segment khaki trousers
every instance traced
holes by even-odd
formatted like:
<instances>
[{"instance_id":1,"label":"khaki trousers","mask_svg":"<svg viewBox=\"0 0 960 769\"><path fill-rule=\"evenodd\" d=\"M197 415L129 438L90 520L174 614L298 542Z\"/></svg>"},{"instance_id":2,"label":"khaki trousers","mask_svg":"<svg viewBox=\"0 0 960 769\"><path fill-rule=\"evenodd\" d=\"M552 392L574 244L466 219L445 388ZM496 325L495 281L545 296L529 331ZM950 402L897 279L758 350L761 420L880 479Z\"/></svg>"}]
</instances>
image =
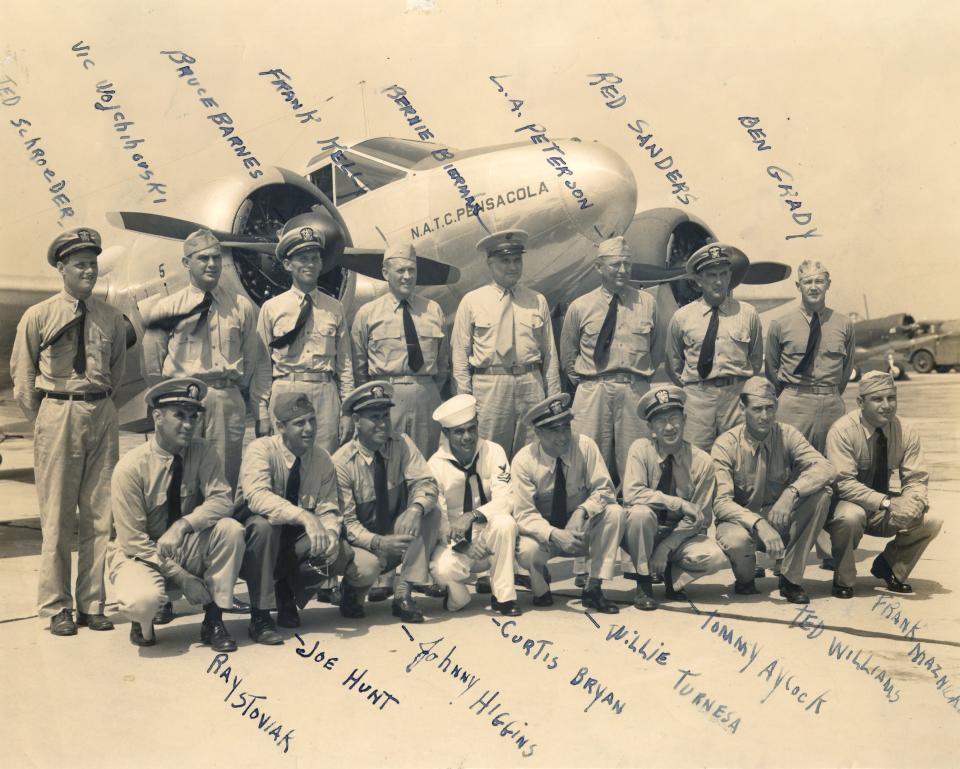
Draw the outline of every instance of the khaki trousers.
<instances>
[{"instance_id":1,"label":"khaki trousers","mask_svg":"<svg viewBox=\"0 0 960 769\"><path fill-rule=\"evenodd\" d=\"M378 555L358 546L353 546L356 568L363 574L373 573L378 574L400 567L398 578L412 584L427 584L429 579L429 557L433 552L439 536L441 517L439 508L435 507L422 516L420 534L412 540L402 557Z\"/></svg>"},{"instance_id":2,"label":"khaki trousers","mask_svg":"<svg viewBox=\"0 0 960 769\"><path fill-rule=\"evenodd\" d=\"M856 579L855 551L863 535L891 538L882 552L897 579L903 581L907 579L926 548L939 533L943 522L940 518L925 513L920 524L906 531L900 531L890 523L886 513L879 511L868 513L860 505L840 499L836 505L826 527L831 537L832 553L836 562L835 583L842 586L853 587Z\"/></svg>"},{"instance_id":3,"label":"khaki trousers","mask_svg":"<svg viewBox=\"0 0 960 769\"><path fill-rule=\"evenodd\" d=\"M576 432L592 437L597 444L608 468L612 471L616 469L617 478L622 480L624 472L627 453L633 442L641 437L650 437L647 423L636 413L639 400L651 387L647 380L637 378L631 383L599 380L585 380L578 386L572 406L573 420L572 429Z\"/></svg>"},{"instance_id":4,"label":"khaki trousers","mask_svg":"<svg viewBox=\"0 0 960 769\"><path fill-rule=\"evenodd\" d=\"M806 565L806 559L827 517L831 498L831 491L828 487L805 498L795 509L787 525L777 529L785 545L781 575L794 584L800 584ZM753 580L756 567L756 550L763 547L759 539L755 539L753 533L739 523L721 521L717 526L716 539L728 558L737 581L743 583ZM766 519L770 508L766 508L759 514Z\"/></svg>"},{"instance_id":5,"label":"khaki trousers","mask_svg":"<svg viewBox=\"0 0 960 769\"><path fill-rule=\"evenodd\" d=\"M719 435L741 423L743 419L739 404L739 396L745 379L722 386L706 385L698 383L687 384L683 388L687 398L684 410L686 417L684 438L699 448L709 453L715 440Z\"/></svg>"},{"instance_id":6,"label":"khaki trousers","mask_svg":"<svg viewBox=\"0 0 960 769\"><path fill-rule=\"evenodd\" d=\"M429 457L435 453L439 445L440 433L440 426L432 417L432 413L441 403L440 390L431 377L418 377L416 378L404 378L403 381L392 382L394 389L393 400L395 404L390 413L394 430L407 434L424 456Z\"/></svg>"},{"instance_id":7,"label":"khaki trousers","mask_svg":"<svg viewBox=\"0 0 960 769\"><path fill-rule=\"evenodd\" d=\"M821 454L825 453L826 435L833 423L847 412L841 396L837 394L820 394L800 392L788 387L781 392L778 401L777 420L789 424L798 429Z\"/></svg>"},{"instance_id":8,"label":"khaki trousers","mask_svg":"<svg viewBox=\"0 0 960 769\"><path fill-rule=\"evenodd\" d=\"M492 594L500 602L516 600L514 563L517 537L517 526L514 519L506 515L499 515L490 519L485 525L473 527L473 541L481 543L493 552L485 559L474 560L466 554L455 551L450 544L436 546L431 565L431 571L437 583L448 587L448 597L447 608L451 611L459 610L470 602L470 596L465 584L472 574L490 570Z\"/></svg>"},{"instance_id":9,"label":"khaki trousers","mask_svg":"<svg viewBox=\"0 0 960 769\"><path fill-rule=\"evenodd\" d=\"M203 437L215 447L223 463L224 475L234 492L236 491L240 468L246 418L246 408L242 395L236 386L221 388L209 388L203 403L206 410L203 414Z\"/></svg>"},{"instance_id":10,"label":"khaki trousers","mask_svg":"<svg viewBox=\"0 0 960 769\"><path fill-rule=\"evenodd\" d=\"M479 438L496 442L504 448L508 458L512 458L518 450L529 442L528 436L530 431L524 420L526 412L546 397L542 377L538 370L519 375L501 374L474 374L472 380L473 394L477 401Z\"/></svg>"},{"instance_id":11,"label":"khaki trousers","mask_svg":"<svg viewBox=\"0 0 960 769\"><path fill-rule=\"evenodd\" d=\"M233 608L234 589L244 556L244 534L242 525L234 519L222 518L212 527L201 532L188 534L173 560L191 574L203 579L216 605L223 609ZM147 564L127 556L115 545L111 550L109 577L119 609L132 621L150 625L159 607L174 594L180 593L173 583L166 581L161 573Z\"/></svg>"},{"instance_id":12,"label":"khaki trousers","mask_svg":"<svg viewBox=\"0 0 960 769\"><path fill-rule=\"evenodd\" d=\"M34 429L34 466L42 535L38 593L38 613L41 618L51 617L64 609L74 610L74 601L71 591L71 543L75 521L78 529L78 570L76 584L76 603L79 611L93 614L102 613L105 601L104 580L106 557L111 529L111 476L118 459L118 425L116 408L110 397L94 402L68 401L45 398L41 401Z\"/></svg>"}]
</instances>

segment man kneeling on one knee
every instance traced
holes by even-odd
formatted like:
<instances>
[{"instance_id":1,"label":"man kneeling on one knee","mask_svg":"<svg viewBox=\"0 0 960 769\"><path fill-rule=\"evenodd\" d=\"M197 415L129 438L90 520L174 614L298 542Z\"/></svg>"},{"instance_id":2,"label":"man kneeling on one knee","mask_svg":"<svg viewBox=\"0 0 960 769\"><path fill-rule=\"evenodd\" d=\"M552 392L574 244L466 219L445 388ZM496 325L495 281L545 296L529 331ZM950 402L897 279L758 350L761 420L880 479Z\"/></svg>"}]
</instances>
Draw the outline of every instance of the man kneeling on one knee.
<instances>
[{"instance_id":1,"label":"man kneeling on one knee","mask_svg":"<svg viewBox=\"0 0 960 769\"><path fill-rule=\"evenodd\" d=\"M221 460L214 446L196 435L207 386L197 379L177 378L156 385L145 394L156 430L154 437L126 454L117 464L112 479L112 506L117 536L109 556L109 576L121 611L131 619L130 640L137 646L155 645L154 618L170 590L179 589L191 603L203 605L205 614L201 629L201 641L221 653L237 649L222 621L222 609L233 607L234 588L244 555L243 527L231 517L233 507L232 492L224 476Z\"/></svg>"},{"instance_id":2,"label":"man kneeling on one knee","mask_svg":"<svg viewBox=\"0 0 960 769\"><path fill-rule=\"evenodd\" d=\"M810 444L796 428L776 421L777 397L773 385L763 377L753 377L745 383L740 398L745 422L719 436L712 449L717 485L714 509L717 519L717 539L730 561L736 579L735 594L755 594L756 549L762 547L772 558L781 559L780 592L789 602L808 604L809 600L801 585L807 557L826 518L831 496L830 484L836 475L833 465Z\"/></svg>"},{"instance_id":3,"label":"man kneeling on one knee","mask_svg":"<svg viewBox=\"0 0 960 769\"><path fill-rule=\"evenodd\" d=\"M513 517L513 500L509 462L502 446L489 440L479 439L476 400L472 395L462 394L449 399L433 412L433 417L441 426L440 446L428 462L440 488L439 503L446 516L441 531L446 532L434 552L431 569L436 581L449 589L445 607L454 612L468 605L470 598L465 583L473 573L490 569L492 576L491 608L506 616L517 616L522 613L517 606L514 582L514 561L518 528Z\"/></svg>"},{"instance_id":4,"label":"man kneeling on one knee","mask_svg":"<svg viewBox=\"0 0 960 769\"><path fill-rule=\"evenodd\" d=\"M273 408L279 434L254 440L247 448L240 469L240 486L237 501L238 517L244 518L248 551L240 574L248 583L252 615L249 633L254 642L272 645L284 642L271 620L270 609L277 607L277 625L290 628L300 626L298 607L303 607L330 575L344 574L340 613L349 619L365 616L360 597L376 579L378 569L358 570L351 546L341 539L342 522L336 472L331 456L316 440L316 414L310 398L302 391L275 394Z\"/></svg>"},{"instance_id":5,"label":"man kneeling on one knee","mask_svg":"<svg viewBox=\"0 0 960 769\"><path fill-rule=\"evenodd\" d=\"M856 574L855 551L863 535L892 538L873 562L870 574L885 581L890 591L912 593L912 587L905 582L926 548L940 531L942 520L930 515L927 494L928 476L918 434L914 427L901 421L897 415L897 394L893 377L886 373L873 371L864 375L859 386L858 409L838 419L827 434L826 447L828 457L837 467L838 500L827 525L836 566L833 594L841 598L852 598ZM890 476L895 470L899 480L899 494L890 489Z\"/></svg>"},{"instance_id":6,"label":"man kneeling on one knee","mask_svg":"<svg viewBox=\"0 0 960 769\"><path fill-rule=\"evenodd\" d=\"M519 451L513 461L514 514L519 527L518 562L530 572L535 606L550 606L553 602L546 575L546 563L555 556L583 556L588 559L589 577L581 598L583 606L604 613L618 613L619 608L605 597L601 589L602 579L612 579L624 521L624 511L616 502L613 485L596 443L589 437L571 432L570 396L562 393L547 398L527 412L526 421L534 429L535 439Z\"/></svg>"},{"instance_id":7,"label":"man kneeling on one knee","mask_svg":"<svg viewBox=\"0 0 960 769\"><path fill-rule=\"evenodd\" d=\"M640 610L652 610L657 607L652 594L652 576L663 576L667 600L685 600L683 588L698 578L714 573L727 565L727 559L716 542L704 534L711 524L713 499L716 486L714 467L710 455L684 440L686 394L681 388L669 385L650 390L640 400L637 407L639 415L649 423L652 439L640 438L633 443L628 452L624 476L623 499L627 514L623 545L629 552L638 575L638 587L634 605Z\"/></svg>"}]
</instances>

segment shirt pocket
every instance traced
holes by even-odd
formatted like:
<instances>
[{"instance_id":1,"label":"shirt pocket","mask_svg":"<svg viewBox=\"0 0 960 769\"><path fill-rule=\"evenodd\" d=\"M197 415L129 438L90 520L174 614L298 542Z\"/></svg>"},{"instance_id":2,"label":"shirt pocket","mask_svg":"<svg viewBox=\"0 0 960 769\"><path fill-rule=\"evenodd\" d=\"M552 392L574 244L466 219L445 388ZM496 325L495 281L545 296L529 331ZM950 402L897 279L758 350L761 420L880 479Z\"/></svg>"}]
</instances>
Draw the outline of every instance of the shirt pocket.
<instances>
[{"instance_id":1,"label":"shirt pocket","mask_svg":"<svg viewBox=\"0 0 960 769\"><path fill-rule=\"evenodd\" d=\"M441 346L444 341L444 333L439 323L431 319L422 324L422 328L418 328L418 334L423 355L424 364L419 373L436 370Z\"/></svg>"},{"instance_id":2,"label":"shirt pocket","mask_svg":"<svg viewBox=\"0 0 960 769\"><path fill-rule=\"evenodd\" d=\"M546 319L538 312L522 312L515 308L516 334L516 350L518 362L523 363L534 363L542 360L541 339L542 341Z\"/></svg>"},{"instance_id":3,"label":"shirt pocket","mask_svg":"<svg viewBox=\"0 0 960 769\"><path fill-rule=\"evenodd\" d=\"M307 335L308 354L325 358L335 358L337 351L337 324L331 320L317 320Z\"/></svg>"},{"instance_id":4,"label":"shirt pocket","mask_svg":"<svg viewBox=\"0 0 960 769\"><path fill-rule=\"evenodd\" d=\"M185 323L181 323L178 329L169 337L168 354L178 364L197 362L201 359L204 347L207 343L206 339L207 331L205 324L201 324L200 333L192 333L197 322L188 319Z\"/></svg>"},{"instance_id":5,"label":"shirt pocket","mask_svg":"<svg viewBox=\"0 0 960 769\"><path fill-rule=\"evenodd\" d=\"M739 367L747 367L751 335L749 323L744 319L738 318L727 327L725 336L722 322L718 334L717 350L725 347L731 363Z\"/></svg>"},{"instance_id":6,"label":"shirt pocket","mask_svg":"<svg viewBox=\"0 0 960 769\"><path fill-rule=\"evenodd\" d=\"M111 354L113 347L116 341L111 334L99 328L94 328L89 336L87 347L87 358L88 368L93 367L101 372L105 372L109 371Z\"/></svg>"},{"instance_id":7,"label":"shirt pocket","mask_svg":"<svg viewBox=\"0 0 960 769\"><path fill-rule=\"evenodd\" d=\"M405 367L407 350L405 337L402 330L390 325L380 325L372 328L368 341L368 368L371 374L387 374L394 375L402 373Z\"/></svg>"},{"instance_id":8,"label":"shirt pocket","mask_svg":"<svg viewBox=\"0 0 960 769\"><path fill-rule=\"evenodd\" d=\"M54 344L45 348L41 356L41 360L44 364L41 368L46 370L51 378L68 378L74 374L73 363L77 347L77 341L75 333L68 332Z\"/></svg>"},{"instance_id":9,"label":"shirt pocket","mask_svg":"<svg viewBox=\"0 0 960 769\"><path fill-rule=\"evenodd\" d=\"M485 358L491 356L495 350L498 320L498 316L488 309L478 309L473 320L472 342L473 354L481 358Z\"/></svg>"},{"instance_id":10,"label":"shirt pocket","mask_svg":"<svg viewBox=\"0 0 960 769\"><path fill-rule=\"evenodd\" d=\"M635 367L642 368L648 365L651 345L651 339L653 328L653 324L648 321L641 321L632 326L628 335L628 340L629 348L628 353L632 362Z\"/></svg>"}]
</instances>

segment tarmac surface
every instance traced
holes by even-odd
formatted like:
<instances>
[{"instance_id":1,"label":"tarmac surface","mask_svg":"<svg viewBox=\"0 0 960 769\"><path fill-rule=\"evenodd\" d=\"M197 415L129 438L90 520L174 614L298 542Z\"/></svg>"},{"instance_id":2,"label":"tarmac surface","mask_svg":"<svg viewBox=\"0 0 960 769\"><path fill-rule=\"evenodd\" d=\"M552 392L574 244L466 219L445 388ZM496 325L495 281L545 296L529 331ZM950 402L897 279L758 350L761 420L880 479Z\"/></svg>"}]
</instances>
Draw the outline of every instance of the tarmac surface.
<instances>
[{"instance_id":1,"label":"tarmac surface","mask_svg":"<svg viewBox=\"0 0 960 769\"><path fill-rule=\"evenodd\" d=\"M960 499L960 374L917 376L900 386L899 414L919 427L930 471L930 506L946 523L914 572L914 595L892 595L869 575L869 564L884 542L867 536L858 555L857 595L849 602L830 597L830 573L819 569L812 554L805 582L812 601L806 611L779 598L773 576L759 581L763 596L733 597L729 569L688 588L690 604L665 604L653 613L632 609L633 583L619 576L604 587L622 605L619 616L588 616L579 605L568 559L551 562L557 605L535 610L526 591L519 595L524 614L512 622L491 613L482 595L458 616L446 616L438 599L418 598L428 622L404 627L390 615L389 602L367 605L367 619L348 623L329 605L311 604L302 614L303 626L280 647L256 646L247 637L245 616L228 614L227 626L241 647L226 658L199 644L199 609L179 600L173 624L159 628L159 645L141 650L128 644L128 622L118 614L116 631L54 638L34 613L40 539L28 427L10 403L0 404L2 431L26 435L0 444L0 687L5 767L393 767L516 766L957 767L960 763L960 608L949 554L960 550L955 511ZM144 438L124 435L121 452Z\"/></svg>"}]
</instances>

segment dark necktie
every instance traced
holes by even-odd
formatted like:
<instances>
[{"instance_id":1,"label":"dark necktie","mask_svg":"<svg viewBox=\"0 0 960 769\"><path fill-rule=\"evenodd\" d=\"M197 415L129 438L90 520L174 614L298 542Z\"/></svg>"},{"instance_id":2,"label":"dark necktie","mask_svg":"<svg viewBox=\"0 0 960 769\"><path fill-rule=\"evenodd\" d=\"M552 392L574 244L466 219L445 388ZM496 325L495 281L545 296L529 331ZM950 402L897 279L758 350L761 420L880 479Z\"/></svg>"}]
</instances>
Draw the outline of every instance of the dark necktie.
<instances>
[{"instance_id":1,"label":"dark necktie","mask_svg":"<svg viewBox=\"0 0 960 769\"><path fill-rule=\"evenodd\" d=\"M874 434L874 446L872 468L872 482L871 487L876 491L885 494L889 493L889 472L887 450L887 439L881 428L877 427Z\"/></svg>"},{"instance_id":2,"label":"dark necktie","mask_svg":"<svg viewBox=\"0 0 960 769\"><path fill-rule=\"evenodd\" d=\"M312 301L308 295L304 295L294 327L289 331L277 337L270 342L269 346L274 349L282 348L290 346L298 337L305 326L310 315L312 307Z\"/></svg>"},{"instance_id":3,"label":"dark necktie","mask_svg":"<svg viewBox=\"0 0 960 769\"><path fill-rule=\"evenodd\" d=\"M376 517L375 524L377 534L385 535L390 533L392 526L392 518L389 507L389 493L387 477L387 467L385 457L377 450L373 456L374 474L375 512Z\"/></svg>"},{"instance_id":4,"label":"dark necktie","mask_svg":"<svg viewBox=\"0 0 960 769\"><path fill-rule=\"evenodd\" d=\"M83 374L86 370L85 331L85 324L87 309L84 301L78 300L78 314L57 331L49 340L41 345L40 351L53 345L72 329L77 328L77 345L73 362L73 368L76 374Z\"/></svg>"},{"instance_id":5,"label":"dark necktie","mask_svg":"<svg viewBox=\"0 0 960 769\"><path fill-rule=\"evenodd\" d=\"M557 456L556 463L554 486L551 507L550 524L557 528L565 528L568 520L566 481L565 475L561 458Z\"/></svg>"},{"instance_id":6,"label":"dark necktie","mask_svg":"<svg viewBox=\"0 0 960 769\"><path fill-rule=\"evenodd\" d=\"M415 372L419 371L423 367L424 360L418 334L410 310L408 300L401 300L403 325L409 364L411 370Z\"/></svg>"},{"instance_id":7,"label":"dark necktie","mask_svg":"<svg viewBox=\"0 0 960 769\"><path fill-rule=\"evenodd\" d=\"M609 359L610 348L613 340L613 336L616 328L617 320L618 307L620 300L618 295L615 293L610 301L606 315L597 338L596 346L594 352L594 361L597 371L600 372L606 365Z\"/></svg>"},{"instance_id":8,"label":"dark necktie","mask_svg":"<svg viewBox=\"0 0 960 769\"><path fill-rule=\"evenodd\" d=\"M167 529L176 521L181 518L182 513L181 500L181 490L183 478L183 460L182 456L174 453L171 465L171 477L167 492Z\"/></svg>"},{"instance_id":9,"label":"dark necktie","mask_svg":"<svg viewBox=\"0 0 960 769\"><path fill-rule=\"evenodd\" d=\"M284 497L288 502L299 507L300 501L301 471L302 463L300 457L296 457L289 474L286 485Z\"/></svg>"},{"instance_id":10,"label":"dark necktie","mask_svg":"<svg viewBox=\"0 0 960 769\"><path fill-rule=\"evenodd\" d=\"M819 313L814 312L810 323L810 329L805 352L801 360L794 370L794 375L801 376L808 375L812 375L814 362L817 350L821 337L821 326Z\"/></svg>"},{"instance_id":11,"label":"dark necktie","mask_svg":"<svg viewBox=\"0 0 960 769\"><path fill-rule=\"evenodd\" d=\"M195 333L207 317L208 312L213 300L213 296L211 292L205 292L202 300L195 307L188 311L157 319L146 325L148 329L160 329L171 333L183 320L196 315L200 316L194 329Z\"/></svg>"},{"instance_id":12,"label":"dark necktie","mask_svg":"<svg viewBox=\"0 0 960 769\"><path fill-rule=\"evenodd\" d=\"M677 496L677 491L676 482L674 474L674 458L672 454L668 454L661 463L661 475L656 488L657 491L670 496ZM658 511L658 519L661 524L666 523L669 519L670 512L664 508Z\"/></svg>"},{"instance_id":13,"label":"dark necktie","mask_svg":"<svg viewBox=\"0 0 960 769\"><path fill-rule=\"evenodd\" d=\"M706 380L713 369L715 353L716 341L719 325L719 307L714 307L711 311L711 315L703 342L701 346L699 357L697 365L697 370L701 380Z\"/></svg>"},{"instance_id":14,"label":"dark necktie","mask_svg":"<svg viewBox=\"0 0 960 769\"><path fill-rule=\"evenodd\" d=\"M471 477L476 477L477 481L477 486L480 499L480 504L483 505L487 503L487 499L484 492L482 481L476 468L479 458L479 452L471 464L465 466L461 464L454 459L450 460L452 464L464 474L463 513L474 511L473 496L470 481Z\"/></svg>"}]
</instances>

